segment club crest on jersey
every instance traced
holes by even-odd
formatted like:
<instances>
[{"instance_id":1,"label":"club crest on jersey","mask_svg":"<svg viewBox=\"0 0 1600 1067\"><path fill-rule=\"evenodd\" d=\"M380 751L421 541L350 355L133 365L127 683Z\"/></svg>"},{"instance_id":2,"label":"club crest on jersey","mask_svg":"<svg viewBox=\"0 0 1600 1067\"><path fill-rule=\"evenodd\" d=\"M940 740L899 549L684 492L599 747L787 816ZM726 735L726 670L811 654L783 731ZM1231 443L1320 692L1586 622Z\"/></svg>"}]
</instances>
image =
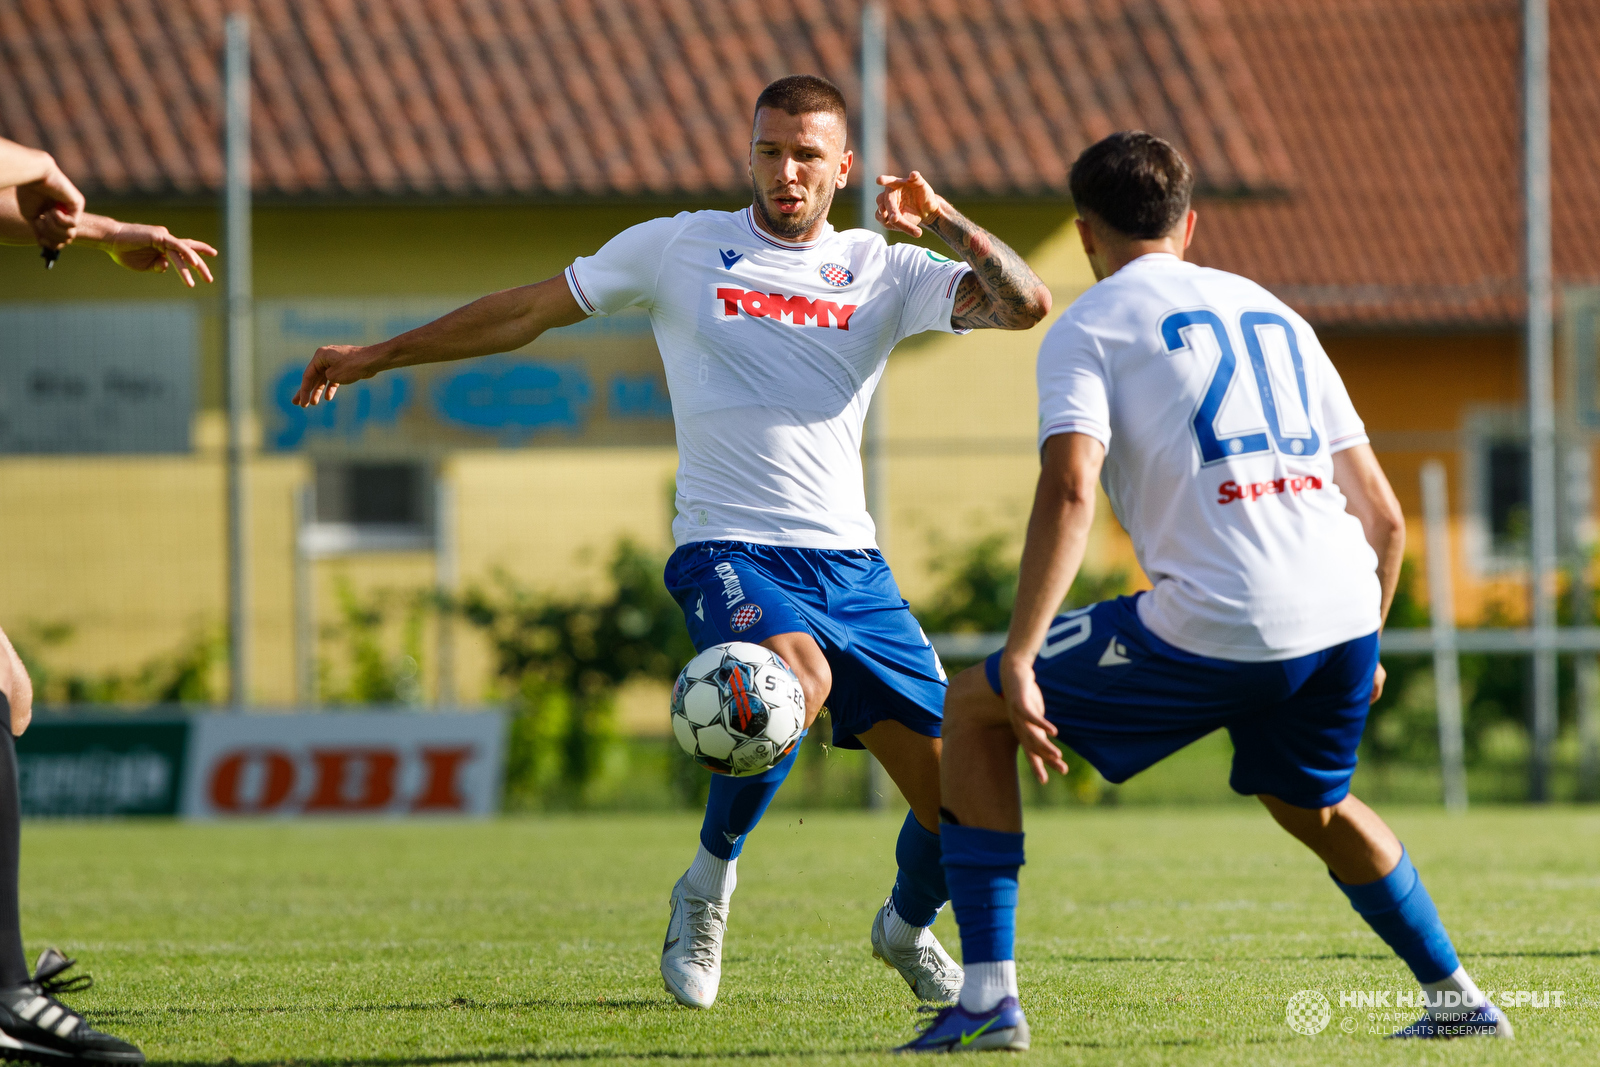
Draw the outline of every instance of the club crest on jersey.
<instances>
[{"instance_id":1,"label":"club crest on jersey","mask_svg":"<svg viewBox=\"0 0 1600 1067\"><path fill-rule=\"evenodd\" d=\"M825 263L819 269L819 273L822 280L832 287L841 288L849 286L853 281L853 273L845 266L835 263Z\"/></svg>"},{"instance_id":2,"label":"club crest on jersey","mask_svg":"<svg viewBox=\"0 0 1600 1067\"><path fill-rule=\"evenodd\" d=\"M744 632L761 620L762 610L759 605L747 603L732 613L730 623L732 630L737 633Z\"/></svg>"}]
</instances>

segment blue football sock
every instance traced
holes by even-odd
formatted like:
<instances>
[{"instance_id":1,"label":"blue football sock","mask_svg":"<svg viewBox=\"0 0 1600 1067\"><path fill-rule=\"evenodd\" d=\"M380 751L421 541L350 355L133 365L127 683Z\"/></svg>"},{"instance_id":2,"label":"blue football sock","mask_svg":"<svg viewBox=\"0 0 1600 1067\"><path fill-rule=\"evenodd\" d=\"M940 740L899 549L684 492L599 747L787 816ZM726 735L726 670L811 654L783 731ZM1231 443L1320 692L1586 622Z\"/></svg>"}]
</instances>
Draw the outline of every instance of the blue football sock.
<instances>
[{"instance_id":1,"label":"blue football sock","mask_svg":"<svg viewBox=\"0 0 1600 1067\"><path fill-rule=\"evenodd\" d=\"M942 859L950 895L961 934L963 963L967 965L1013 959L1014 937L1019 868L1024 862L1024 835L945 823L941 827Z\"/></svg>"},{"instance_id":2,"label":"blue football sock","mask_svg":"<svg viewBox=\"0 0 1600 1067\"><path fill-rule=\"evenodd\" d=\"M910 926L927 926L933 923L939 910L948 898L945 872L942 865L940 835L923 828L912 812L908 812L897 841L896 856L899 870L892 894L894 910Z\"/></svg>"},{"instance_id":3,"label":"blue football sock","mask_svg":"<svg viewBox=\"0 0 1600 1067\"><path fill-rule=\"evenodd\" d=\"M1435 907L1405 849L1399 863L1388 875L1374 882L1358 885L1343 884L1330 872L1330 876L1350 900L1353 907L1410 968L1420 983L1435 983L1453 974L1461 964Z\"/></svg>"},{"instance_id":4,"label":"blue football sock","mask_svg":"<svg viewBox=\"0 0 1600 1067\"><path fill-rule=\"evenodd\" d=\"M719 774L713 775L700 839L705 848L716 857L726 860L736 858L741 852L745 838L758 822L796 761L801 745L798 741L788 755L772 768L758 775L739 777Z\"/></svg>"}]
</instances>

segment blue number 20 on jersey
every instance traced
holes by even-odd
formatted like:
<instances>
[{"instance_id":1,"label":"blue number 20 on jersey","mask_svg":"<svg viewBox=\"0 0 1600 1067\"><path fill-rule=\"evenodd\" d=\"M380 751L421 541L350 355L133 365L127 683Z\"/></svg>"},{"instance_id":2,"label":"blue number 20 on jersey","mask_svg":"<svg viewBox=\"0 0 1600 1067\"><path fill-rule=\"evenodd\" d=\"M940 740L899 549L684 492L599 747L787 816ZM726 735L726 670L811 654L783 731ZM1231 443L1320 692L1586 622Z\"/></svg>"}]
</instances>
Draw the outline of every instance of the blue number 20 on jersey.
<instances>
[{"instance_id":1,"label":"blue number 20 on jersey","mask_svg":"<svg viewBox=\"0 0 1600 1067\"><path fill-rule=\"evenodd\" d=\"M1310 422L1310 406L1303 359L1291 324L1280 315L1267 311L1247 311L1240 314L1239 325L1249 359L1251 374L1260 398L1268 432L1246 432L1228 436L1220 435L1215 425L1238 369L1238 359L1226 328L1217 313L1207 307L1173 312L1161 321L1161 335L1170 354L1190 348L1190 332L1206 329L1210 332L1220 350L1217 363L1192 420L1194 436L1204 467L1233 458L1276 450L1296 456L1314 455L1322 444ZM1301 407L1307 416L1305 433L1290 435L1283 428L1260 334L1262 327L1280 327L1285 337L1297 384Z\"/></svg>"}]
</instances>

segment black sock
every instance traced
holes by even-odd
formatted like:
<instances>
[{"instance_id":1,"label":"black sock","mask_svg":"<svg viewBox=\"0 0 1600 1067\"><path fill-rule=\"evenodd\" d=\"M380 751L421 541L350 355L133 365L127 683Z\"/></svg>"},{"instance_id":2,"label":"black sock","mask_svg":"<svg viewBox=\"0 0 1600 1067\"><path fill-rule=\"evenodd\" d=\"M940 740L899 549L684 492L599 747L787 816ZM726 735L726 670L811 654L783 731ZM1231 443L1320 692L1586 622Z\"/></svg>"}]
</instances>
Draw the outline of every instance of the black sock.
<instances>
[{"instance_id":1,"label":"black sock","mask_svg":"<svg viewBox=\"0 0 1600 1067\"><path fill-rule=\"evenodd\" d=\"M18 773L14 739L9 728L9 708L6 701L0 696L0 710L6 713L0 727L5 740L0 742L0 987L13 987L29 982L32 978L26 962L20 926L19 903L20 808Z\"/></svg>"}]
</instances>

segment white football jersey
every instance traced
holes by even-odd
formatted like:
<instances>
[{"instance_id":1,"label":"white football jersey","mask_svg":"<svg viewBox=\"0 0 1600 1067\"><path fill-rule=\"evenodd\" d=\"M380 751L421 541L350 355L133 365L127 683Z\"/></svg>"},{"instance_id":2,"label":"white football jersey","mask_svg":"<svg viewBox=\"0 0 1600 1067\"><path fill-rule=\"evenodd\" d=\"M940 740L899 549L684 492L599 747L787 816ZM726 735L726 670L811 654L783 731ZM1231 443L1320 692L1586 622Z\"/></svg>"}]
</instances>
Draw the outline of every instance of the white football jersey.
<instances>
[{"instance_id":1,"label":"white football jersey","mask_svg":"<svg viewBox=\"0 0 1600 1067\"><path fill-rule=\"evenodd\" d=\"M1378 629L1381 594L1375 554L1333 480L1332 454L1368 440L1340 377L1307 322L1264 288L1242 277L1186 263L1171 254L1140 257L1088 290L1046 334L1038 359L1040 442L1065 431L1090 435L1107 446L1102 483L1154 589L1138 601L1141 621L1162 640L1196 655L1256 663L1295 658L1371 633Z\"/></svg>"},{"instance_id":2,"label":"white football jersey","mask_svg":"<svg viewBox=\"0 0 1600 1067\"><path fill-rule=\"evenodd\" d=\"M649 310L670 393L679 453L673 533L678 544L720 539L809 548L858 549L875 547L875 528L866 509L860 451L863 419L892 347L905 337L928 330L950 331L956 283L969 268L912 244L890 245L870 230L826 230L815 242L783 243L756 227L748 207L738 212L703 211L652 220L623 231L591 257L580 257L565 271L570 290L588 314L607 314L635 305Z\"/></svg>"}]
</instances>

